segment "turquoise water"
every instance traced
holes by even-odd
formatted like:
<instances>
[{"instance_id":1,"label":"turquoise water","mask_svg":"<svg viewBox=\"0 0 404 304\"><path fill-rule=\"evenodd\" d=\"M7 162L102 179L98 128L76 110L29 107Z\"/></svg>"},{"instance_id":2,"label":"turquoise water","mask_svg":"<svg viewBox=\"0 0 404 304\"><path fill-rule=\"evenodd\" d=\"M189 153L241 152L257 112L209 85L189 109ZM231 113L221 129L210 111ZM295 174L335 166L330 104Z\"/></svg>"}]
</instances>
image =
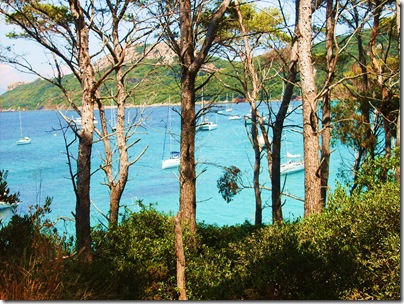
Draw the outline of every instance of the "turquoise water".
<instances>
[{"instance_id":1,"label":"turquoise water","mask_svg":"<svg viewBox=\"0 0 404 304\"><path fill-rule=\"evenodd\" d=\"M33 142L29 145L19 146L15 143L20 133L18 112L0 112L0 169L9 170L8 183L12 192L19 192L22 202L18 208L18 212L27 212L29 206L44 202L46 195L53 198L51 218L66 217L71 218L75 208L75 198L68 171L65 143L60 129L61 117L56 111L22 111L23 132L25 136L30 136ZM209 119L219 123L216 130L205 132L198 132L196 143L197 171L199 175L197 181L197 221L203 221L209 224L228 225L239 224L245 221L254 221L255 205L252 189L245 189L235 197L231 203L226 203L218 192L216 184L223 171L222 167L234 165L241 168L246 186L252 183L253 152L246 133L243 120L229 120L227 116L213 113L208 115ZM135 158L147 146L145 154L130 169L129 179L121 203L136 212L139 208L136 200L142 199L144 204L157 203L156 210L176 213L179 208L178 169L161 170L161 163L165 128L167 116L167 106L145 108L142 114L143 120L142 127L138 128L131 140L141 139L130 151L131 158ZM102 184L105 180L103 171L99 170L93 174L91 191L92 205L92 225L105 221L99 212L106 213L108 209L108 187ZM297 111L290 116L286 123L290 127L285 129L282 156L288 152L294 154L303 154L303 142L302 135L296 131L301 124L301 112ZM287 176L285 189L293 195L303 198L304 172ZM293 219L303 215L303 202L284 196L284 218ZM348 156L341 147L337 147L332 156L330 184L332 190L339 169L343 166L342 159ZM263 190L263 197L266 207L263 212L263 221L267 223L271 222L270 192ZM102 143L95 143L91 168L96 170L99 166L103 148ZM244 103L230 105L234 111L223 113L227 115L246 115L249 111L249 105ZM172 112L173 131L178 141L180 129L180 118L178 113ZM260 181L270 188L267 169L263 168ZM132 119L139 116L142 109L132 108L128 110ZM179 149L179 142L174 140L173 145L175 149ZM72 131L68 131L68 141L73 139ZM76 116L71 112L67 112L67 117ZM274 103L272 107L276 108L280 104ZM72 151L75 156L77 147ZM263 164L267 164L264 157Z\"/></svg>"}]
</instances>

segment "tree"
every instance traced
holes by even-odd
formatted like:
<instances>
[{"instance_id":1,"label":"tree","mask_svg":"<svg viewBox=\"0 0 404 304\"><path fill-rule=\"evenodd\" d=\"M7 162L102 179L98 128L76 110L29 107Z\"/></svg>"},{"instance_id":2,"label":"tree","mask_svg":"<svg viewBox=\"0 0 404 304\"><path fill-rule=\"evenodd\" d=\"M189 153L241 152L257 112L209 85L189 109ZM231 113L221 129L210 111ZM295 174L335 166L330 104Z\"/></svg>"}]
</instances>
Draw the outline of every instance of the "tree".
<instances>
[{"instance_id":1,"label":"tree","mask_svg":"<svg viewBox=\"0 0 404 304\"><path fill-rule=\"evenodd\" d=\"M298 29L299 33L298 40L298 46L300 79L302 94L303 118L304 151L305 173L305 203L304 214L307 216L321 211L321 185L317 173L319 166L319 151L318 132L317 109L318 102L317 97L317 89L315 81L315 72L312 57L311 47L312 43L312 5L311 1L305 0L300 0L299 7L299 16Z\"/></svg>"},{"instance_id":2,"label":"tree","mask_svg":"<svg viewBox=\"0 0 404 304\"><path fill-rule=\"evenodd\" d=\"M103 18L98 18L90 24L91 30L103 43L102 51L107 54L104 59L107 70L102 64L99 69L98 74L104 85L104 97L99 90L97 104L100 111L101 129L99 135L104 144L105 154L104 163L101 168L105 173L110 191L109 225L117 226L121 198L125 188L129 173L129 169L144 153L147 147L134 159L130 160L128 152L131 147L139 141L135 140L132 144L127 144L141 121L136 121L127 128L125 124L126 119L125 108L128 99L139 84L131 85L126 82L126 76L146 58L159 40L155 37L154 22L146 21L148 17L146 7L136 1L121 0L117 1L108 0L96 8L98 13L103 15ZM104 103L111 100L117 106L116 119L116 126L108 127ZM110 74L114 74L114 81L107 82L107 78ZM135 48L143 45L143 52L134 52ZM154 42L148 46L147 42L151 35ZM116 149L112 147L116 136ZM113 158L118 153L117 162ZM105 4L108 9L103 8Z\"/></svg>"},{"instance_id":3,"label":"tree","mask_svg":"<svg viewBox=\"0 0 404 304\"><path fill-rule=\"evenodd\" d=\"M170 7L169 3L161 2L159 6L162 16L171 16L171 10L178 14L179 26L168 19L162 18L161 22L168 25L165 31L165 35L168 43L178 57L181 67L181 128L180 151L180 208L181 218L189 225L192 232L196 232L196 181L195 158L195 140L197 116L195 110L196 95L195 94L198 88L196 85L196 79L202 64L206 62L210 50L214 42L219 25L222 18L229 5L230 0L223 0L218 7L213 9L206 7L204 2L192 3L188 0L181 0L176 7ZM179 40L176 34L176 30L179 30Z\"/></svg>"},{"instance_id":4,"label":"tree","mask_svg":"<svg viewBox=\"0 0 404 304\"><path fill-rule=\"evenodd\" d=\"M274 151L271 151L271 145L268 133L268 121L260 115L258 108L261 104L269 102L267 92L270 91L269 84L270 79L274 79L275 76L270 74L273 63L277 58L268 55L258 56L253 56L256 51L263 48L269 48L268 53L275 48L275 42L281 41L285 38L280 28L281 23L280 12L276 9L267 8L260 11L253 5L236 1L232 8L234 12L226 21L226 25L219 36L223 38L220 44L224 46L222 54L233 65L234 73L231 77L237 79L238 87L231 86L227 83L223 84L245 97L246 101L250 103L251 123L251 129L247 130L254 152L253 179L253 185L255 201L255 225L262 225L262 212L263 208L261 195L262 187L260 183L260 175L262 168L261 162L262 154L265 147L267 152L268 172L271 172L272 158ZM260 130L265 143L262 146L259 142L259 132ZM274 211L278 206L272 205L273 213L279 215L279 211Z\"/></svg>"},{"instance_id":5,"label":"tree","mask_svg":"<svg viewBox=\"0 0 404 304\"><path fill-rule=\"evenodd\" d=\"M138 3L129 1L107 2L107 10L104 2L100 4L93 2L84 7L80 1L70 0L68 6L48 4L41 1L16 2L10 1L2 3L0 12L8 22L18 26L23 32L10 34L15 38L33 39L52 55L53 62L50 63L54 72L54 77L47 77L34 70L22 56L10 57L2 57L2 60L34 73L60 88L73 108L80 114L82 122L81 128L77 128L66 118L78 138L79 145L77 158L69 153L70 143L67 147L68 162L71 166L74 160L77 166L76 170L70 167L73 188L76 195L76 247L84 261L92 261L90 226L90 189L92 148L95 131L103 139L106 153L105 163L102 168L106 173L111 192L110 203L110 224L115 225L118 217L119 201L126 184L129 166L137 159L129 162L128 151L131 145L126 144L130 135L124 133L125 111L125 102L129 95L125 88L125 76L133 67L126 55L135 42L154 32L146 27L140 30L139 21L132 14ZM117 142L119 154L119 167L116 181L114 174L111 147L111 136L108 132L102 94L101 87L106 85L111 75L115 75L115 85L117 89L118 119ZM71 98L71 94L62 77L67 66L81 85L81 105L76 105ZM99 106L102 131L96 130L94 124L94 112L95 104ZM103 66L98 62L94 62L95 57L109 52L109 65ZM98 37L100 42L98 50L94 44L90 45L90 37ZM120 37L122 26L132 25L127 34ZM138 57L136 63L141 62L151 48Z\"/></svg>"},{"instance_id":6,"label":"tree","mask_svg":"<svg viewBox=\"0 0 404 304\"><path fill-rule=\"evenodd\" d=\"M392 138L396 137L398 115L399 111L398 62L398 43L395 18L391 17L390 8L391 4L387 2L375 2L362 6L358 6L351 2L352 7L347 8L347 13L342 15L344 22L354 31L358 56L352 56L351 71L345 72L344 88L340 90L340 94L344 96L343 101L334 107L335 119L337 123L334 133L345 144L351 147L356 151L354 167L354 180L352 191L356 188L356 174L362 163L379 155L382 148L387 156L391 153ZM348 110L352 119L346 119ZM378 142L383 136L384 144Z\"/></svg>"}]
</instances>

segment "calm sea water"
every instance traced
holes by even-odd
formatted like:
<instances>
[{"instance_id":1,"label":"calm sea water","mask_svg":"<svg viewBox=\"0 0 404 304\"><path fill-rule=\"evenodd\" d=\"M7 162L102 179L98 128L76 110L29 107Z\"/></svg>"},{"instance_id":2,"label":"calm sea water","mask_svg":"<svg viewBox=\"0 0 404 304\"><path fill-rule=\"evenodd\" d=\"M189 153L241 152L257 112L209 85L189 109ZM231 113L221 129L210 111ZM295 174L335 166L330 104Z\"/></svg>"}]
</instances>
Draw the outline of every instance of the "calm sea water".
<instances>
[{"instance_id":1,"label":"calm sea water","mask_svg":"<svg viewBox=\"0 0 404 304\"><path fill-rule=\"evenodd\" d=\"M31 205L43 204L46 196L53 197L51 219L62 217L72 218L75 207L75 199L72 184L69 178L65 145L60 128L61 118L57 111L26 111L21 113L24 135L31 137L32 144L20 146L15 144L20 134L18 112L0 112L0 169L9 170L8 183L12 192L19 192L22 202L18 208L18 212L25 213ZM218 129L207 132L198 132L196 156L198 161L197 170L199 175L197 181L197 221L203 221L209 224L228 225L239 224L245 221L254 221L255 205L252 189L246 189L237 195L231 203L226 203L218 192L216 184L223 171L222 167L234 165L241 168L246 185L252 181L253 152L246 133L243 120L229 120L227 115L209 114L209 119L218 123ZM146 107L142 115L145 119L142 127L133 135L132 140L141 139L130 151L130 156L134 158L147 147L145 154L130 169L130 176L121 203L134 211L140 210L136 200L143 200L143 204L156 203L156 210L176 213L179 208L179 192L178 173L177 169L161 170L161 163L168 107ZM99 212L107 213L108 208L108 187L102 184L105 180L104 173L100 170L93 174L91 190L92 205L92 225L105 221ZM293 127L285 129L282 156L288 152L294 154L303 154L303 139L296 126L301 125L301 111L292 114L285 124ZM303 198L304 172L287 176L285 190L295 196ZM284 218L293 219L303 215L303 202L284 196ZM340 146L332 155L330 185L332 189L343 158L348 157ZM263 212L263 222L271 223L270 192L263 190L263 197L266 207ZM239 114L244 115L249 112L249 105L245 103L228 105L234 110L223 113L229 115ZM92 166L95 171L99 166L103 148L101 142L94 145ZM173 111L172 116L173 132L178 136L180 131L180 116ZM261 180L270 189L270 184L267 170L263 169ZM127 110L133 119L142 109L132 108ZM179 149L178 141L173 141L173 147ZM72 133L68 131L68 140L73 139ZM68 224L66 229L71 231L73 224ZM66 112L67 116L78 116L70 112ZM273 107L278 107L279 103L273 103ZM75 143L74 154L77 148Z\"/></svg>"}]
</instances>

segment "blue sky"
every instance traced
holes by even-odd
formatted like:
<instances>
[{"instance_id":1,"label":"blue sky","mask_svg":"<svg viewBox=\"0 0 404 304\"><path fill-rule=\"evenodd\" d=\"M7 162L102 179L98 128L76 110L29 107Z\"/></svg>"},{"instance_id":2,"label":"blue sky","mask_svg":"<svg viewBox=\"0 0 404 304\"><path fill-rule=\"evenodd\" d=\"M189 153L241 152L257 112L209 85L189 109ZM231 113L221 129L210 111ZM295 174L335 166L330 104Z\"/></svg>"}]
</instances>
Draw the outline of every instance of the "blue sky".
<instances>
[{"instance_id":1,"label":"blue sky","mask_svg":"<svg viewBox=\"0 0 404 304\"><path fill-rule=\"evenodd\" d=\"M16 52L17 53L24 56L37 71L47 74L51 73L47 58L43 48L34 42L24 39L11 40L6 37L7 32L12 31L13 27L5 24L5 22L2 16L0 16L0 45L3 47L13 46ZM19 81L28 82L34 81L39 76L21 72L10 66L2 63L0 63L0 94L3 94L6 90L8 85ZM260 0L255 3L260 7L271 6L278 6L277 0ZM287 11L293 11L293 6L286 0L281 0L281 2L287 3L286 8Z\"/></svg>"},{"instance_id":2,"label":"blue sky","mask_svg":"<svg viewBox=\"0 0 404 304\"><path fill-rule=\"evenodd\" d=\"M36 68L41 71L46 71L48 64L46 64L46 58L43 49L34 42L23 39L14 40L6 38L6 34L12 30L13 28L10 26L5 25L4 19L0 17L0 45L3 47L13 46L13 47L17 53L22 55ZM6 89L9 84L21 81L30 82L38 78L38 76L21 72L10 66L0 62L0 94L4 93Z\"/></svg>"}]
</instances>

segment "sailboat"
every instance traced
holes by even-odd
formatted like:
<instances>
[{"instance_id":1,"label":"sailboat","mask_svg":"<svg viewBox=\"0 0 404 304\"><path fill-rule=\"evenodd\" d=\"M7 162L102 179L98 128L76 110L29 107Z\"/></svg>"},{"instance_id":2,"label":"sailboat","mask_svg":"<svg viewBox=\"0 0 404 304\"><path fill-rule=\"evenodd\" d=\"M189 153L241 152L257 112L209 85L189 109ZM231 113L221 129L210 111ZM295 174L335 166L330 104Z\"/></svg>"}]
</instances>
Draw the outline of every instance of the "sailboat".
<instances>
[{"instance_id":1,"label":"sailboat","mask_svg":"<svg viewBox=\"0 0 404 304\"><path fill-rule=\"evenodd\" d=\"M297 158L301 158L301 155L299 154L292 154L288 152L287 151L286 156L288 160L286 163L282 164L281 165L280 169L281 175L289 174L299 172L304 170L304 161L300 160L299 161L293 160L291 159Z\"/></svg>"},{"instance_id":2,"label":"sailboat","mask_svg":"<svg viewBox=\"0 0 404 304\"><path fill-rule=\"evenodd\" d=\"M178 167L180 164L180 153L177 151L173 151L172 148L172 138L171 133L170 135L172 125L171 120L171 109L169 105L168 109L168 115L169 127L166 126L166 128L163 147L162 164L162 169L166 169ZM166 141L167 133L169 136L169 141L170 153L169 158L165 159L164 160L165 152ZM169 103L170 105L170 97L169 99Z\"/></svg>"},{"instance_id":3,"label":"sailboat","mask_svg":"<svg viewBox=\"0 0 404 304\"><path fill-rule=\"evenodd\" d=\"M18 145L22 145L29 144L31 143L31 139L29 137L25 136L23 136L23 135L21 112L19 112L20 128L20 138L21 139L17 140L16 144Z\"/></svg>"},{"instance_id":4,"label":"sailboat","mask_svg":"<svg viewBox=\"0 0 404 304\"><path fill-rule=\"evenodd\" d=\"M217 124L208 120L205 116L206 115L203 115L202 120L202 122L197 126L197 130L205 131L209 131L214 130L217 128ZM203 92L202 94L202 112L204 108L204 103Z\"/></svg>"}]
</instances>

